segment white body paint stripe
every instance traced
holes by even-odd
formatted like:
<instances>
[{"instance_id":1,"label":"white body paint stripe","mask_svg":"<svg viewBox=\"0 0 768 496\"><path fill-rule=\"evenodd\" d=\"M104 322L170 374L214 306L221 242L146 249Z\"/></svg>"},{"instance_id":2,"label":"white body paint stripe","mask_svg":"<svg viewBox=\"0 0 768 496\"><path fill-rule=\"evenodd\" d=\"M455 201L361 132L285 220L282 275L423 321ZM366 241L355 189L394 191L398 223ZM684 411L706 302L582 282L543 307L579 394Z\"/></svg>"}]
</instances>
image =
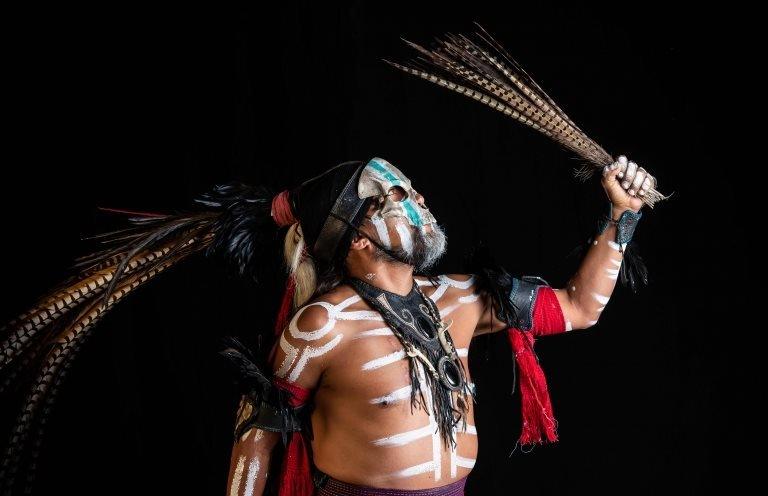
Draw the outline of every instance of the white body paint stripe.
<instances>
[{"instance_id":1,"label":"white body paint stripe","mask_svg":"<svg viewBox=\"0 0 768 496\"><path fill-rule=\"evenodd\" d=\"M461 289L467 289L473 285L475 281L475 277L473 275L469 277L466 281L461 281L448 277L444 275L437 276L440 281L453 287Z\"/></svg>"},{"instance_id":2,"label":"white body paint stripe","mask_svg":"<svg viewBox=\"0 0 768 496\"><path fill-rule=\"evenodd\" d=\"M395 362L405 357L405 353L404 349L403 349L367 362L362 365L362 370L373 370L387 365Z\"/></svg>"},{"instance_id":3,"label":"white body paint stripe","mask_svg":"<svg viewBox=\"0 0 768 496\"><path fill-rule=\"evenodd\" d=\"M461 357L467 357L468 355L468 348L457 348L456 351L458 356Z\"/></svg>"},{"instance_id":4,"label":"white body paint stripe","mask_svg":"<svg viewBox=\"0 0 768 496\"><path fill-rule=\"evenodd\" d=\"M282 349L286 355L279 369L276 373L281 378L285 376L290 368L293 364L295 360L298 353L298 349L290 344L286 339L284 332L280 339L280 345Z\"/></svg>"},{"instance_id":5,"label":"white body paint stripe","mask_svg":"<svg viewBox=\"0 0 768 496\"><path fill-rule=\"evenodd\" d=\"M610 299L610 297L609 296L605 296L597 293L593 293L593 297L602 305L606 305Z\"/></svg>"},{"instance_id":6,"label":"white body paint stripe","mask_svg":"<svg viewBox=\"0 0 768 496\"><path fill-rule=\"evenodd\" d=\"M625 251L626 249L627 243L621 244L621 250L619 244L609 240L608 243L610 247L617 251Z\"/></svg>"},{"instance_id":7,"label":"white body paint stripe","mask_svg":"<svg viewBox=\"0 0 768 496\"><path fill-rule=\"evenodd\" d=\"M257 477L260 466L260 462L258 458L254 457L249 464L248 473L246 480L245 492L244 496L253 496L255 485L255 481Z\"/></svg>"},{"instance_id":8,"label":"white body paint stripe","mask_svg":"<svg viewBox=\"0 0 768 496\"><path fill-rule=\"evenodd\" d=\"M434 463L431 461L424 463L407 468L391 474L391 476L399 478L408 477L432 471L434 468Z\"/></svg>"},{"instance_id":9,"label":"white body paint stripe","mask_svg":"<svg viewBox=\"0 0 768 496\"><path fill-rule=\"evenodd\" d=\"M379 336L387 336L394 335L393 331L388 327L382 327L361 332L352 339L358 339L366 337Z\"/></svg>"},{"instance_id":10,"label":"white body paint stripe","mask_svg":"<svg viewBox=\"0 0 768 496\"><path fill-rule=\"evenodd\" d=\"M622 262L621 260L617 260L610 258L610 261L618 268L620 268L622 264Z\"/></svg>"},{"instance_id":11,"label":"white body paint stripe","mask_svg":"<svg viewBox=\"0 0 768 496\"><path fill-rule=\"evenodd\" d=\"M374 404L387 403L391 403L402 400L409 397L413 386L409 385L395 390L387 394L370 400L370 403Z\"/></svg>"},{"instance_id":12,"label":"white body paint stripe","mask_svg":"<svg viewBox=\"0 0 768 496\"><path fill-rule=\"evenodd\" d=\"M336 320L364 320L383 321L383 317L379 313L375 311L362 310L360 311L339 312L336 316Z\"/></svg>"},{"instance_id":13,"label":"white body paint stripe","mask_svg":"<svg viewBox=\"0 0 768 496\"><path fill-rule=\"evenodd\" d=\"M344 309L354 303L361 300L361 297L358 295L354 295L350 297L337 304L334 309L334 313L338 312Z\"/></svg>"},{"instance_id":14,"label":"white body paint stripe","mask_svg":"<svg viewBox=\"0 0 768 496\"><path fill-rule=\"evenodd\" d=\"M316 348L315 347L307 346L303 351L295 367L289 376L289 382L295 382L298 378L303 369L310 358L318 357L326 353L332 349L341 341L343 334L338 334L330 341L324 345Z\"/></svg>"},{"instance_id":15,"label":"white body paint stripe","mask_svg":"<svg viewBox=\"0 0 768 496\"><path fill-rule=\"evenodd\" d=\"M401 245L405 252L409 254L413 254L413 245L412 238L410 232L406 226L401 223L396 223L396 229L400 237Z\"/></svg>"},{"instance_id":16,"label":"white body paint stripe","mask_svg":"<svg viewBox=\"0 0 768 496\"><path fill-rule=\"evenodd\" d=\"M372 441L373 444L379 446L402 446L410 443L418 439L428 436L432 434L432 425L426 425L426 426L409 431L378 439Z\"/></svg>"},{"instance_id":17,"label":"white body paint stripe","mask_svg":"<svg viewBox=\"0 0 768 496\"><path fill-rule=\"evenodd\" d=\"M614 276L610 278L616 279L615 278L615 275L616 277L619 273L620 269L616 268L618 269L605 268L606 272L609 276Z\"/></svg>"},{"instance_id":18,"label":"white body paint stripe","mask_svg":"<svg viewBox=\"0 0 768 496\"><path fill-rule=\"evenodd\" d=\"M315 302L307 305L299 309L289 323L289 332L293 338L307 340L316 340L321 338L324 336L335 326L336 322L334 315L336 312L334 306L325 302ZM298 329L297 324L299 318L308 307L317 305L321 306L328 311L328 321L319 329L312 331L302 331Z\"/></svg>"},{"instance_id":19,"label":"white body paint stripe","mask_svg":"<svg viewBox=\"0 0 768 496\"><path fill-rule=\"evenodd\" d=\"M391 248L391 243L387 227L385 222L383 218L378 215L372 215L371 220L377 232L379 238L383 245L387 248Z\"/></svg>"},{"instance_id":20,"label":"white body paint stripe","mask_svg":"<svg viewBox=\"0 0 768 496\"><path fill-rule=\"evenodd\" d=\"M230 496L237 496L238 494L242 477L242 473L244 466L245 459L245 455L241 455L238 460L233 476L230 488Z\"/></svg>"},{"instance_id":21,"label":"white body paint stripe","mask_svg":"<svg viewBox=\"0 0 768 496\"><path fill-rule=\"evenodd\" d=\"M469 295L463 296L458 298L458 303L453 304L446 307L440 311L441 318L449 314L455 310L459 307L464 304L469 303L476 301L480 296L476 294L471 294L473 295Z\"/></svg>"},{"instance_id":22,"label":"white body paint stripe","mask_svg":"<svg viewBox=\"0 0 768 496\"><path fill-rule=\"evenodd\" d=\"M449 287L449 285L447 284L440 284L436 290L430 295L430 298L435 302L437 302L444 294Z\"/></svg>"},{"instance_id":23,"label":"white body paint stripe","mask_svg":"<svg viewBox=\"0 0 768 496\"><path fill-rule=\"evenodd\" d=\"M458 466L462 467L471 468L475 465L476 459L473 459L462 457L458 455L456 457L456 462Z\"/></svg>"},{"instance_id":24,"label":"white body paint stripe","mask_svg":"<svg viewBox=\"0 0 768 496\"><path fill-rule=\"evenodd\" d=\"M572 323L570 321L566 321L566 325L565 330L566 332L571 331L573 330Z\"/></svg>"}]
</instances>

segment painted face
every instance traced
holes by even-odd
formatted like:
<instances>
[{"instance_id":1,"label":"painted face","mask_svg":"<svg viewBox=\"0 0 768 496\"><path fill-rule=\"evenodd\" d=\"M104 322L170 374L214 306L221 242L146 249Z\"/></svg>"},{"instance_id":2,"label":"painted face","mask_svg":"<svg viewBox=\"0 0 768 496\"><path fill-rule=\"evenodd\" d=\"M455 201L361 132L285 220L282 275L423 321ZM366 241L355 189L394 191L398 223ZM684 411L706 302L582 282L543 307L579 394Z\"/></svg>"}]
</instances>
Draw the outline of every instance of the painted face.
<instances>
[{"instance_id":1,"label":"painted face","mask_svg":"<svg viewBox=\"0 0 768 496\"><path fill-rule=\"evenodd\" d=\"M358 185L358 197L363 198L374 196L384 197L384 201L377 215L384 219L391 217L403 219L416 228L435 223L435 218L428 209L417 202L418 194L411 184L410 180L399 170L384 159L376 157L371 159L362 172ZM389 194L394 186L401 188L404 194L401 198Z\"/></svg>"}]
</instances>

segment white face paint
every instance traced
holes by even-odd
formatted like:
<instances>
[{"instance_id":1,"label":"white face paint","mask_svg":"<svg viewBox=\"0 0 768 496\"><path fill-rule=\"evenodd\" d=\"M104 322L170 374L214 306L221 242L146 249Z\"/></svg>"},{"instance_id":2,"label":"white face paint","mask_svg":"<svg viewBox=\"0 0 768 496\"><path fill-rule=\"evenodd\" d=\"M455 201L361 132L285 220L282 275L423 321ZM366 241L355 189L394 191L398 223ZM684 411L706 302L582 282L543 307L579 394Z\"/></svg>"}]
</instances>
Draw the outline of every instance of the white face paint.
<instances>
[{"instance_id":1,"label":"white face paint","mask_svg":"<svg viewBox=\"0 0 768 496\"><path fill-rule=\"evenodd\" d=\"M388 231L388 229L383 217L381 216L380 212L375 212L371 217L371 221L375 228L377 232L379 239L383 245L387 248L391 248L392 247Z\"/></svg>"},{"instance_id":2,"label":"white face paint","mask_svg":"<svg viewBox=\"0 0 768 496\"><path fill-rule=\"evenodd\" d=\"M382 218L395 217L403 218L413 226L417 227L429 224L435 223L435 219L427 208L423 207L416 200L419 193L412 187L411 182L402 172L384 159L375 157L366 165L361 174L358 185L358 198L377 197L383 197L384 201L380 213ZM404 193L403 197L396 201L388 195L393 187L401 187Z\"/></svg>"},{"instance_id":3,"label":"white face paint","mask_svg":"<svg viewBox=\"0 0 768 496\"><path fill-rule=\"evenodd\" d=\"M409 228L401 222L397 222L396 229L399 235L401 243L401 246L405 252L412 256L413 253L413 242L411 234Z\"/></svg>"}]
</instances>

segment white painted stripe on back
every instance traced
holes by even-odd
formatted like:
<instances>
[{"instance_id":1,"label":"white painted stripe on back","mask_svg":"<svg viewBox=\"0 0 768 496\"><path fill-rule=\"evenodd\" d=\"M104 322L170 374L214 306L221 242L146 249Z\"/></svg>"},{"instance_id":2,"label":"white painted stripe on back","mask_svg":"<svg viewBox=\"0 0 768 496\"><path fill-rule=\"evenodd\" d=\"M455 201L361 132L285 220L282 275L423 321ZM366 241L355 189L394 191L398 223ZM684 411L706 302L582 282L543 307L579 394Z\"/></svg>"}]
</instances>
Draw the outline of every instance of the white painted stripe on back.
<instances>
[{"instance_id":1,"label":"white painted stripe on back","mask_svg":"<svg viewBox=\"0 0 768 496\"><path fill-rule=\"evenodd\" d=\"M470 468L471 468L475 465L476 459L467 458L457 455L456 456L456 464L461 467Z\"/></svg>"},{"instance_id":2,"label":"white painted stripe on back","mask_svg":"<svg viewBox=\"0 0 768 496\"><path fill-rule=\"evenodd\" d=\"M609 260L618 268L620 268L622 264L622 262L621 260L617 260L610 258Z\"/></svg>"},{"instance_id":3,"label":"white painted stripe on back","mask_svg":"<svg viewBox=\"0 0 768 496\"><path fill-rule=\"evenodd\" d=\"M468 356L468 348L457 348L456 351L458 356L460 357L464 357Z\"/></svg>"}]
</instances>

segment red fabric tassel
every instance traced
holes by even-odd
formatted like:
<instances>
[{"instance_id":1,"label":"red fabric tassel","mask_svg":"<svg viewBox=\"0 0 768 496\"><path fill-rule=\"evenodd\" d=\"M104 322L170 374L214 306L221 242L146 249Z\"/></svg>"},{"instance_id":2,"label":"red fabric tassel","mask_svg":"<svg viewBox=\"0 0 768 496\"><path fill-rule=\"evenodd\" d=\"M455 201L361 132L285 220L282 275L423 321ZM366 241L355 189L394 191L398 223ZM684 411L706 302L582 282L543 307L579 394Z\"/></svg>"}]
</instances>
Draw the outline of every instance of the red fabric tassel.
<instances>
[{"instance_id":1,"label":"red fabric tassel","mask_svg":"<svg viewBox=\"0 0 768 496\"><path fill-rule=\"evenodd\" d=\"M564 317L555 293L550 287L543 286L539 288L534 306L532 329L525 331L515 328L508 328L508 339L518 364L521 399L521 408L523 425L519 442L523 445L543 442L542 435L549 443L559 440L556 432L557 422L554 416L545 376L534 351L535 336L552 334L566 331Z\"/></svg>"},{"instance_id":2,"label":"red fabric tassel","mask_svg":"<svg viewBox=\"0 0 768 496\"><path fill-rule=\"evenodd\" d=\"M312 477L309 449L302 431L292 432L285 452L281 469L278 496L313 496L315 489ZM303 388L294 383L290 383L283 379L274 376L273 383L278 387L289 392L289 404L295 408L308 402L311 395L311 390Z\"/></svg>"}]
</instances>

